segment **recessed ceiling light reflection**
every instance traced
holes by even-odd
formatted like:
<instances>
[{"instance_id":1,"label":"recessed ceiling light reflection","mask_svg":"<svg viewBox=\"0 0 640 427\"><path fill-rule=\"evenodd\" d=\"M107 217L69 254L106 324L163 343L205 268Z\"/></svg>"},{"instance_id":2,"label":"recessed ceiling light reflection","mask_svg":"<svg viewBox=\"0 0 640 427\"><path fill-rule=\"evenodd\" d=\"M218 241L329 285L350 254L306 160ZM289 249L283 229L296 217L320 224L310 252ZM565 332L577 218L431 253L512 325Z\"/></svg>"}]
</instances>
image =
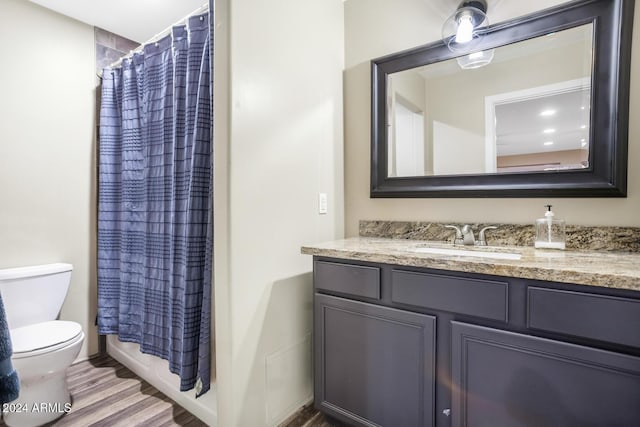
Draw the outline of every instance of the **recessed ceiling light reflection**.
<instances>
[{"instance_id":1,"label":"recessed ceiling light reflection","mask_svg":"<svg viewBox=\"0 0 640 427\"><path fill-rule=\"evenodd\" d=\"M586 129L587 126L585 125L581 125L580 129Z\"/></svg>"},{"instance_id":2,"label":"recessed ceiling light reflection","mask_svg":"<svg viewBox=\"0 0 640 427\"><path fill-rule=\"evenodd\" d=\"M583 140L581 143L581 147L583 147L583 148L587 146L587 142Z\"/></svg>"},{"instance_id":3,"label":"recessed ceiling light reflection","mask_svg":"<svg viewBox=\"0 0 640 427\"><path fill-rule=\"evenodd\" d=\"M549 129L545 129L544 128L543 133L548 134L555 133L556 130L553 128L547 128Z\"/></svg>"},{"instance_id":4,"label":"recessed ceiling light reflection","mask_svg":"<svg viewBox=\"0 0 640 427\"><path fill-rule=\"evenodd\" d=\"M552 109L548 109L540 112L540 116L546 117L551 116L555 114L556 114L556 110Z\"/></svg>"},{"instance_id":5,"label":"recessed ceiling light reflection","mask_svg":"<svg viewBox=\"0 0 640 427\"><path fill-rule=\"evenodd\" d=\"M554 142L552 141L546 141L548 142L544 142L543 145L548 146L550 146L554 144Z\"/></svg>"}]
</instances>

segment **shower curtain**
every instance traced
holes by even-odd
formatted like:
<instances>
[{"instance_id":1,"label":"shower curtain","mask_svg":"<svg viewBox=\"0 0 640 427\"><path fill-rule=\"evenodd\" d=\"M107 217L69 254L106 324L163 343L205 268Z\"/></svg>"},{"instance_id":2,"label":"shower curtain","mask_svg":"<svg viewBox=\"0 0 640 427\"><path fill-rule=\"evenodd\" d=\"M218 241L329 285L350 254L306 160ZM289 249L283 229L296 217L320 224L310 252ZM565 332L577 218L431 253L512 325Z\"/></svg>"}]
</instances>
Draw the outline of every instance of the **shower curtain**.
<instances>
[{"instance_id":1,"label":"shower curtain","mask_svg":"<svg viewBox=\"0 0 640 427\"><path fill-rule=\"evenodd\" d=\"M123 341L140 343L140 351L167 359L171 372L180 375L180 391L196 388L197 397L207 391L210 383L210 336L212 233L212 166L209 34L208 14L189 17L187 26L173 27L172 34L144 47L143 51L123 61L121 67L103 69L100 118L98 238L98 330L100 334L115 334Z\"/></svg>"}]
</instances>

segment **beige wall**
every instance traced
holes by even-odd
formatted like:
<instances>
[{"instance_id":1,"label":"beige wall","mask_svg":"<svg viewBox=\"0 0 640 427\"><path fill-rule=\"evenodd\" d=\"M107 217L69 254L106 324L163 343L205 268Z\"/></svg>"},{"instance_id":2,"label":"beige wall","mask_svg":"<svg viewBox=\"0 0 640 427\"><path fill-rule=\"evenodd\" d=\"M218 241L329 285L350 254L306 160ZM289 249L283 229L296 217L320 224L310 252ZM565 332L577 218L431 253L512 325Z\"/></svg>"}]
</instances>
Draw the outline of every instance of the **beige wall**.
<instances>
[{"instance_id":1,"label":"beige wall","mask_svg":"<svg viewBox=\"0 0 640 427\"><path fill-rule=\"evenodd\" d=\"M443 7L444 2L426 2L419 0L399 0L392 2L381 0L350 0L345 3L345 71L344 75L345 135L345 224L347 237L357 235L359 219L420 220L462 222L500 222L529 223L539 216L543 204L552 203L558 216L565 218L569 224L640 226L640 169L632 166L640 162L640 123L631 119L629 130L629 186L627 198L604 199L600 198L516 199L369 199L370 158L370 60L385 55L439 39L442 23L450 11ZM630 118L640 115L640 79L634 78L640 74L640 8L636 6L631 71L631 85ZM536 2L499 2L499 9L487 11L491 22L498 22L561 3L559 0L547 0Z\"/></svg>"},{"instance_id":2,"label":"beige wall","mask_svg":"<svg viewBox=\"0 0 640 427\"><path fill-rule=\"evenodd\" d=\"M256 426L275 425L312 398L311 363L312 297L311 257L300 254L301 244L338 238L343 235L343 155L342 134L343 5L341 0L279 1L233 0L230 4L229 25L218 25L218 32L229 30L229 63L221 74L230 78L229 117L224 116L224 104L215 107L223 116L214 118L217 132L225 133L220 126L228 126L228 139L219 138L215 141L216 165L215 224L216 228L215 289L218 420L220 426ZM319 191L327 193L329 214L320 216L317 211ZM225 102L223 95L215 102Z\"/></svg>"},{"instance_id":3,"label":"beige wall","mask_svg":"<svg viewBox=\"0 0 640 427\"><path fill-rule=\"evenodd\" d=\"M407 101L411 104L406 106L413 111L425 112L425 80L417 73L409 71L405 71L394 74L388 78L392 81L393 92L392 96L400 96L401 100Z\"/></svg>"},{"instance_id":4,"label":"beige wall","mask_svg":"<svg viewBox=\"0 0 640 427\"><path fill-rule=\"evenodd\" d=\"M94 125L95 121L95 89L96 85L93 28L25 1L17 0L0 0L0 44L2 93L0 103L0 268L68 261L74 265L71 284L60 318L81 323L86 336L79 359L98 352L97 335L94 325L96 310L95 256L96 194Z\"/></svg>"}]
</instances>

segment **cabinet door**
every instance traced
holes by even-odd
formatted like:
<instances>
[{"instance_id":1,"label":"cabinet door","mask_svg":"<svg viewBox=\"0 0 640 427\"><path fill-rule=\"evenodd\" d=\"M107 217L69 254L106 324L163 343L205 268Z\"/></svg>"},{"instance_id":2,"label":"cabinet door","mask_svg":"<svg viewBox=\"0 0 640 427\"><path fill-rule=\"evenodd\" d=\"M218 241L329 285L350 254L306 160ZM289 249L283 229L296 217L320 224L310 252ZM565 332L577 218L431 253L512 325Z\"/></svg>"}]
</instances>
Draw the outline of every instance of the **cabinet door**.
<instances>
[{"instance_id":1,"label":"cabinet door","mask_svg":"<svg viewBox=\"0 0 640 427\"><path fill-rule=\"evenodd\" d=\"M536 337L456 322L452 322L452 426L543 426L547 427L628 426L640 426L640 358Z\"/></svg>"},{"instance_id":2,"label":"cabinet door","mask_svg":"<svg viewBox=\"0 0 640 427\"><path fill-rule=\"evenodd\" d=\"M315 404L318 409L352 425L393 427L432 426L434 421L434 389L435 321L433 317L324 295L316 294L314 327L315 339Z\"/></svg>"}]
</instances>

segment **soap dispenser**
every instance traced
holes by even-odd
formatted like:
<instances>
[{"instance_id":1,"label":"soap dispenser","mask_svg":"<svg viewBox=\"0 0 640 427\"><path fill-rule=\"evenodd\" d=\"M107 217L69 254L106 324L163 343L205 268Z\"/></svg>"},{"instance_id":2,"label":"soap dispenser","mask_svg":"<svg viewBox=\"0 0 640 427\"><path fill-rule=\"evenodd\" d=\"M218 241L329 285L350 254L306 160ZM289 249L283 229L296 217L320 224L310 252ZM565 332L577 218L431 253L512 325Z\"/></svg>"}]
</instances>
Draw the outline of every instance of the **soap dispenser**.
<instances>
[{"instance_id":1,"label":"soap dispenser","mask_svg":"<svg viewBox=\"0 0 640 427\"><path fill-rule=\"evenodd\" d=\"M565 243L566 239L565 234L565 221L561 219L556 219L552 210L551 211L552 205L544 205L547 209L543 218L537 219L535 223L535 240L534 247L537 248L560 249L565 249Z\"/></svg>"}]
</instances>

